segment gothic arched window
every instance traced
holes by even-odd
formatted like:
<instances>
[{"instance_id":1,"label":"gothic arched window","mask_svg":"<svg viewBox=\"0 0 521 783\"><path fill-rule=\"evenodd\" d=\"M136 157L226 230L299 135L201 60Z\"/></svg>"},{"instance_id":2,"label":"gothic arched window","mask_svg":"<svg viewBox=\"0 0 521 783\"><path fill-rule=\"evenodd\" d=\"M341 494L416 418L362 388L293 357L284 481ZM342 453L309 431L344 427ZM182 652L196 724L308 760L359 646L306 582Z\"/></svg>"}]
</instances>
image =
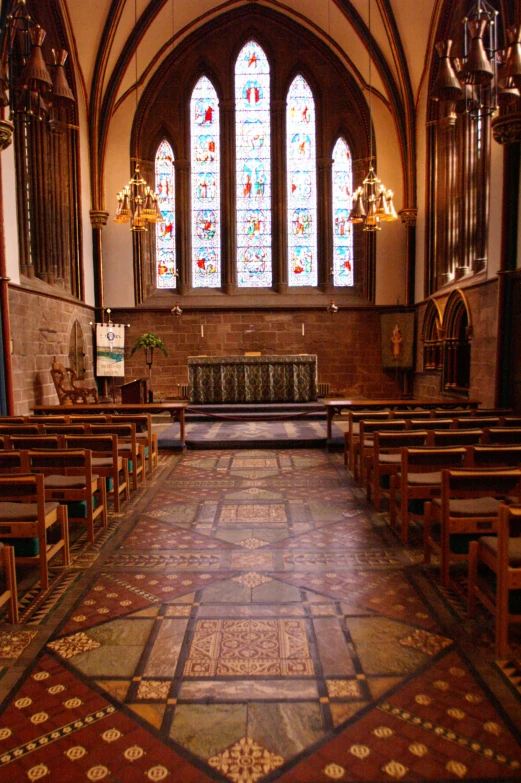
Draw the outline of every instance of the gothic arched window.
<instances>
[{"instance_id":1,"label":"gothic arched window","mask_svg":"<svg viewBox=\"0 0 521 783\"><path fill-rule=\"evenodd\" d=\"M343 138L339 138L335 145L333 152L333 166L332 170L333 196L333 286L352 286L354 278L353 273L353 231L352 224L347 221L351 210L353 187L352 159L349 147Z\"/></svg>"},{"instance_id":2,"label":"gothic arched window","mask_svg":"<svg viewBox=\"0 0 521 783\"><path fill-rule=\"evenodd\" d=\"M158 197L158 203L164 222L156 225L156 263L157 289L176 289L175 224L175 193L174 158L172 149L168 141L164 140L159 145L155 158L155 186Z\"/></svg>"},{"instance_id":3,"label":"gothic arched window","mask_svg":"<svg viewBox=\"0 0 521 783\"><path fill-rule=\"evenodd\" d=\"M288 211L287 223L288 229L288 286L317 286L317 206L316 161L315 104L310 87L302 75L297 75L288 90L286 115L287 129L287 189Z\"/></svg>"},{"instance_id":4,"label":"gothic arched window","mask_svg":"<svg viewBox=\"0 0 521 783\"><path fill-rule=\"evenodd\" d=\"M216 91L209 79L204 76L199 79L192 93L190 112L191 116L191 164L192 178L191 187L192 209L192 283L195 288L218 288L221 284L221 226L220 203L220 146L219 123L219 104Z\"/></svg>"},{"instance_id":5,"label":"gothic arched window","mask_svg":"<svg viewBox=\"0 0 521 783\"><path fill-rule=\"evenodd\" d=\"M270 69L265 53L257 43L251 41L242 48L235 65L236 165L237 283L238 287L270 287L272 283L271 183Z\"/></svg>"}]
</instances>

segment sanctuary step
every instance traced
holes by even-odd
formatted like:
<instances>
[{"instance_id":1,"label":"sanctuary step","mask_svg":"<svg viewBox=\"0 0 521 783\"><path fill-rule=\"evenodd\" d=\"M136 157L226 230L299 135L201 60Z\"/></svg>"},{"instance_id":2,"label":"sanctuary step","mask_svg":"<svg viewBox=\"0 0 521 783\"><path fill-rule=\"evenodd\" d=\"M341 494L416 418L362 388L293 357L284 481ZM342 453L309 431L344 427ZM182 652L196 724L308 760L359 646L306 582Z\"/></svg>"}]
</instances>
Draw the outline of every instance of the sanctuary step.
<instances>
[{"instance_id":1,"label":"sanctuary step","mask_svg":"<svg viewBox=\"0 0 521 783\"><path fill-rule=\"evenodd\" d=\"M309 403L247 403L241 404L237 403L225 404L189 404L189 408L186 412L186 421L194 421L206 418L208 420L214 416L235 416L261 419L272 415L276 417L289 417L293 415L297 418L302 418L309 421L314 420L322 420L326 418L326 411L319 403L311 402Z\"/></svg>"}]
</instances>

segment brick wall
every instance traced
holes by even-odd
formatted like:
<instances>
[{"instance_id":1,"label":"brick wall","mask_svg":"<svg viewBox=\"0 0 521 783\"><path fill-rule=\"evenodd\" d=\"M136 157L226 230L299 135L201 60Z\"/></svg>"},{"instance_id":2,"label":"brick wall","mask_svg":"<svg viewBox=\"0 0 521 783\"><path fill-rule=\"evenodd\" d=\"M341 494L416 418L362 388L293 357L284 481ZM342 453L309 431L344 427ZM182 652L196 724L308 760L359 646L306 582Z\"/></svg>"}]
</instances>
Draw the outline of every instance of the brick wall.
<instances>
[{"instance_id":1,"label":"brick wall","mask_svg":"<svg viewBox=\"0 0 521 783\"><path fill-rule=\"evenodd\" d=\"M471 377L469 394L470 398L479 399L483 407L495 407L495 387L497 336L497 309L498 291L497 278L483 284L463 289L470 310L472 330L471 347ZM423 372L423 344L421 340L421 334L426 307L426 303L421 303L417 310L417 339L416 372L414 384L414 395L420 398L437 397L441 393L442 372ZM449 294L435 298L443 313Z\"/></svg>"},{"instance_id":2,"label":"brick wall","mask_svg":"<svg viewBox=\"0 0 521 783\"><path fill-rule=\"evenodd\" d=\"M157 352L154 357L152 384L156 398L177 395L177 384L187 383L187 360L189 356L205 354L211 356L240 355L247 351L260 351L264 354L280 354L305 353L318 354L318 382L329 383L333 394L374 397L396 396L400 390L395 375L382 369L380 341L380 316L377 310L342 310L332 316L324 309L282 313L266 311L231 312L211 313L200 311L190 311L175 319L168 311L150 311L137 309L112 311L113 321L131 324L126 331L126 357L125 376L127 381L137 377L147 377L143 351L138 351L133 357L129 357L130 350L136 339L144 332L151 331L164 339L168 349L168 358ZM302 323L306 332L302 336ZM201 324L205 335L201 337Z\"/></svg>"},{"instance_id":3,"label":"brick wall","mask_svg":"<svg viewBox=\"0 0 521 783\"><path fill-rule=\"evenodd\" d=\"M92 329L88 322L95 320L92 308L62 299L15 287L9 287L9 305L12 345L13 390L16 414L28 413L34 404L59 404L50 372L54 356L66 366L69 366L69 338L75 320L79 321L83 330L86 358L86 372L85 385L93 386L93 342Z\"/></svg>"}]
</instances>

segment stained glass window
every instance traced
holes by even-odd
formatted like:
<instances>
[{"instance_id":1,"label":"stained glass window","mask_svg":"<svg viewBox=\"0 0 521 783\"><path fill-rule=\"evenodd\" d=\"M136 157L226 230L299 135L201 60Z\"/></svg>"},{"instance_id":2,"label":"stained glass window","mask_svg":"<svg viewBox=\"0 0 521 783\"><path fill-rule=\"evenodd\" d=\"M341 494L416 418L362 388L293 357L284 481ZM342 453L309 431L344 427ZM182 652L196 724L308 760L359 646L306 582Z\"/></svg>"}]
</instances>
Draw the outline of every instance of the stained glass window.
<instances>
[{"instance_id":1,"label":"stained glass window","mask_svg":"<svg viewBox=\"0 0 521 783\"><path fill-rule=\"evenodd\" d=\"M271 160L270 127L270 72L266 55L259 45L252 41L243 46L236 62L235 71L236 145L237 217L237 282L239 287L270 287L272 282L271 217Z\"/></svg>"},{"instance_id":2,"label":"stained glass window","mask_svg":"<svg viewBox=\"0 0 521 783\"><path fill-rule=\"evenodd\" d=\"M332 173L333 185L333 285L338 286L353 286L353 231L352 224L347 221L352 205L353 180L352 175L352 159L350 149L343 138L339 138L334 148Z\"/></svg>"},{"instance_id":3,"label":"stained glass window","mask_svg":"<svg viewBox=\"0 0 521 783\"><path fill-rule=\"evenodd\" d=\"M287 105L287 171L288 193L288 285L293 286L317 286L317 206L316 173L315 104L310 87L303 77L299 74L293 81L288 92Z\"/></svg>"},{"instance_id":4,"label":"stained glass window","mask_svg":"<svg viewBox=\"0 0 521 783\"><path fill-rule=\"evenodd\" d=\"M220 251L221 237L220 198L219 175L220 165L219 107L216 91L207 77L203 76L198 81L193 92L191 102L191 160L192 180L191 184L192 204L192 282L194 288L215 288L221 286L221 255Z\"/></svg>"},{"instance_id":5,"label":"stained glass window","mask_svg":"<svg viewBox=\"0 0 521 783\"><path fill-rule=\"evenodd\" d=\"M171 289L176 288L175 223L175 193L174 158L172 149L168 142L164 140L160 144L155 157L155 188L158 195L158 203L164 222L156 225L156 260L157 288L166 288Z\"/></svg>"}]
</instances>

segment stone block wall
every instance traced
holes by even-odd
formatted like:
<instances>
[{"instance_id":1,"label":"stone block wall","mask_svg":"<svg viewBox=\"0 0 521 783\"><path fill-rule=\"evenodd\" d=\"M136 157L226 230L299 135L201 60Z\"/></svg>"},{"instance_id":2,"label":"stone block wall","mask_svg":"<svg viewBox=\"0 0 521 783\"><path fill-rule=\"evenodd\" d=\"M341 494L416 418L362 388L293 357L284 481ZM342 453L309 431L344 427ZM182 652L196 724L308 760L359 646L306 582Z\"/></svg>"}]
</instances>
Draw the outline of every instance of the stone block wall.
<instances>
[{"instance_id":1,"label":"stone block wall","mask_svg":"<svg viewBox=\"0 0 521 783\"><path fill-rule=\"evenodd\" d=\"M470 398L481 400L482 407L495 407L495 399L498 289L497 278L481 284L463 289L470 311L472 331L471 344L471 377L469 393ZM420 398L438 397L442 391L442 371L423 372L423 344L421 338L423 324L426 308L426 301L418 305L417 312L416 369L414 384L414 395ZM443 314L450 292L437 296L436 300Z\"/></svg>"},{"instance_id":2,"label":"stone block wall","mask_svg":"<svg viewBox=\"0 0 521 783\"><path fill-rule=\"evenodd\" d=\"M155 352L152 375L152 385L156 399L177 396L177 384L187 384L187 360L189 356L200 355L216 356L241 355L248 351L260 351L264 354L318 354L318 382L330 383L330 393L351 396L384 397L399 394L399 382L394 373L382 369L380 338L380 314L376 309L342 310L333 315L322 309L282 312L261 310L244 312L233 311L212 312L189 310L177 318L168 311L139 309L112 311L112 317L115 322L131 324L126 331L126 351L125 380L147 376L143 350L129 357L133 343L143 332L150 331L163 338L168 348L168 357Z\"/></svg>"},{"instance_id":3,"label":"stone block wall","mask_svg":"<svg viewBox=\"0 0 521 783\"><path fill-rule=\"evenodd\" d=\"M69 339L74 322L78 320L82 327L84 338L84 350L86 354L86 370L85 385L94 386L93 343L93 332L89 322L95 321L93 308L56 296L48 295L19 287L9 286L9 306L12 346L13 389L16 415L28 413L34 404L58 404L58 399L50 373L53 360L55 356L67 367L69 363Z\"/></svg>"}]
</instances>

